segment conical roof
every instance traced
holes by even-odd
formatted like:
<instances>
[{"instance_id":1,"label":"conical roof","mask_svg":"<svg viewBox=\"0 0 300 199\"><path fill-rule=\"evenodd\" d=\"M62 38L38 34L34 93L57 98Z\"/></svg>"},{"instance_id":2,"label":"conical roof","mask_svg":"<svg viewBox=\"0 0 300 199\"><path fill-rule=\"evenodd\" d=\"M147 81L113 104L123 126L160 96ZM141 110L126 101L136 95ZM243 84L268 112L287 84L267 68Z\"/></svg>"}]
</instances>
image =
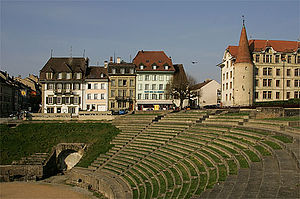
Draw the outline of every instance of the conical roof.
<instances>
[{"instance_id":1,"label":"conical roof","mask_svg":"<svg viewBox=\"0 0 300 199\"><path fill-rule=\"evenodd\" d=\"M240 37L238 49L236 60L236 63L252 63L251 58L247 36L246 30L244 25L243 25Z\"/></svg>"}]
</instances>

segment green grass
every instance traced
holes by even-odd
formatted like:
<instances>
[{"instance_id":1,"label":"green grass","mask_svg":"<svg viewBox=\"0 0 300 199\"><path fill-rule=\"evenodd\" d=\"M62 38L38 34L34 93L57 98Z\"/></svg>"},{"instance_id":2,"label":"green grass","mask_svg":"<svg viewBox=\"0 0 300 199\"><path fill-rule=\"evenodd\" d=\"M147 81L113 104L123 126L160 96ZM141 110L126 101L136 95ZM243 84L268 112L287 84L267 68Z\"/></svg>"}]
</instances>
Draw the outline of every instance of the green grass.
<instances>
[{"instance_id":1,"label":"green grass","mask_svg":"<svg viewBox=\"0 0 300 199\"><path fill-rule=\"evenodd\" d=\"M252 162L260 162L260 158L257 156L258 155L253 152L254 151L249 150L244 150L244 151L250 159Z\"/></svg>"},{"instance_id":2,"label":"green grass","mask_svg":"<svg viewBox=\"0 0 300 199\"><path fill-rule=\"evenodd\" d=\"M233 161L235 160L227 160L227 163L229 167L229 174L231 174L236 175L237 173L237 166L235 162Z\"/></svg>"},{"instance_id":3,"label":"green grass","mask_svg":"<svg viewBox=\"0 0 300 199\"><path fill-rule=\"evenodd\" d=\"M33 123L31 124L22 124L14 128L10 128L5 125L0 125L0 145L1 143L0 151L1 153L0 164L9 164L14 160L18 160L22 158L38 152L47 153L51 152L52 148L59 143L84 143L88 144L88 149L77 166L86 167L92 163L99 155L107 152L112 146L110 142L120 131L111 124L101 123Z\"/></svg>"},{"instance_id":4,"label":"green grass","mask_svg":"<svg viewBox=\"0 0 300 199\"><path fill-rule=\"evenodd\" d=\"M219 181L225 181L227 176L227 171L225 165L221 164L223 165L218 165L219 173Z\"/></svg>"},{"instance_id":5,"label":"green grass","mask_svg":"<svg viewBox=\"0 0 300 199\"><path fill-rule=\"evenodd\" d=\"M271 148L276 150L277 149L282 149L281 146L271 141L267 140L263 141L262 142L264 143L271 147Z\"/></svg>"},{"instance_id":6,"label":"green grass","mask_svg":"<svg viewBox=\"0 0 300 199\"><path fill-rule=\"evenodd\" d=\"M263 120L268 120L283 121L300 121L300 116L292 116L290 117L286 117L272 118L266 118Z\"/></svg>"},{"instance_id":7,"label":"green grass","mask_svg":"<svg viewBox=\"0 0 300 199\"><path fill-rule=\"evenodd\" d=\"M212 169L214 170L210 170L209 174L210 173L208 184L207 187L208 189L213 188L213 187L217 180L217 173L216 169Z\"/></svg>"},{"instance_id":8,"label":"green grass","mask_svg":"<svg viewBox=\"0 0 300 199\"><path fill-rule=\"evenodd\" d=\"M293 141L293 140L285 136L275 135L277 136L272 136L272 137L285 143L292 143Z\"/></svg>"},{"instance_id":9,"label":"green grass","mask_svg":"<svg viewBox=\"0 0 300 199\"><path fill-rule=\"evenodd\" d=\"M270 156L271 154L269 151L262 146L260 145L255 145L254 148L259 151L261 155L266 156Z\"/></svg>"},{"instance_id":10,"label":"green grass","mask_svg":"<svg viewBox=\"0 0 300 199\"><path fill-rule=\"evenodd\" d=\"M250 113L240 112L238 113L227 113L224 115L229 116L248 116L249 114Z\"/></svg>"},{"instance_id":11,"label":"green grass","mask_svg":"<svg viewBox=\"0 0 300 199\"><path fill-rule=\"evenodd\" d=\"M236 158L239 162L241 168L249 168L249 165L246 159L241 155L237 155L235 156Z\"/></svg>"}]
</instances>

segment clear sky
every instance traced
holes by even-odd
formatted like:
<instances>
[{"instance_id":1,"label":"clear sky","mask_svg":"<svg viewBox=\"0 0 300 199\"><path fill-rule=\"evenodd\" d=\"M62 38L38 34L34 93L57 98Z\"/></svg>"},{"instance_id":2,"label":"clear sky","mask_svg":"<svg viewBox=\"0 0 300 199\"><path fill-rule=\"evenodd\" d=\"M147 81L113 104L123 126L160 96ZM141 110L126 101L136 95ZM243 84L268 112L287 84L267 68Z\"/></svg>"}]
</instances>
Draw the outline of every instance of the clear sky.
<instances>
[{"instance_id":1,"label":"clear sky","mask_svg":"<svg viewBox=\"0 0 300 199\"><path fill-rule=\"evenodd\" d=\"M220 71L216 64L220 63L225 49L229 45L237 45L242 25L241 15L245 15L247 33L249 39L290 40L297 41L300 37L300 19L299 15L300 7L299 0L291 1L237 1L124 1L42 1L1 1L1 69L15 76L20 74L23 78L30 73L38 75L40 70L48 60L52 48L54 57L70 56L70 49L72 45L72 56L83 56L83 50L86 49L86 54L90 59L90 65L102 64L114 54L129 62L130 54L133 59L139 50L164 50L167 55L172 57L173 63L183 63L187 73L195 77L199 82L209 78L214 79L220 82ZM199 61L192 65L191 61Z\"/></svg>"}]
</instances>

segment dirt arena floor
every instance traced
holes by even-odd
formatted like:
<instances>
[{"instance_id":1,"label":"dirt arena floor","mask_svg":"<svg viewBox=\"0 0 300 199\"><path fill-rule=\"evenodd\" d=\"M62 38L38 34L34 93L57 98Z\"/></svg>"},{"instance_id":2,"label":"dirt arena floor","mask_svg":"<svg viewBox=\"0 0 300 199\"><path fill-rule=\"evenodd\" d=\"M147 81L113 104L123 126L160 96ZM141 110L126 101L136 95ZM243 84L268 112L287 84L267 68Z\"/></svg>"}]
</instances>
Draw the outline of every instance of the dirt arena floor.
<instances>
[{"instance_id":1,"label":"dirt arena floor","mask_svg":"<svg viewBox=\"0 0 300 199\"><path fill-rule=\"evenodd\" d=\"M9 183L0 183L0 199L89 199L94 198L96 197L92 195L92 193L79 188L69 186L65 185L56 185L44 183L38 183L32 182L28 183L24 182L11 182Z\"/></svg>"}]
</instances>

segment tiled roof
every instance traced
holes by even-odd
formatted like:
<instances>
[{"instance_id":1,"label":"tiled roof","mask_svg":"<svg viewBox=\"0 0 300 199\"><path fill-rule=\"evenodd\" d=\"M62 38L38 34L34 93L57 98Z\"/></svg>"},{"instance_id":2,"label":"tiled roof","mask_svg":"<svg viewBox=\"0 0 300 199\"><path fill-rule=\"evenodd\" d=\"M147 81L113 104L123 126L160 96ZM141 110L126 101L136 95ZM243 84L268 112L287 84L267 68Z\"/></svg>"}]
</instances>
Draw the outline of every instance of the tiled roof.
<instances>
[{"instance_id":1,"label":"tiled roof","mask_svg":"<svg viewBox=\"0 0 300 199\"><path fill-rule=\"evenodd\" d=\"M291 41L273 40L249 40L249 45L250 51L251 53L256 52L260 52L266 50L267 47L272 47L275 51L283 53L296 52L300 47L300 42L296 41ZM237 56L238 46L228 46L226 50L228 50L233 57L235 57Z\"/></svg>"},{"instance_id":2,"label":"tiled roof","mask_svg":"<svg viewBox=\"0 0 300 199\"><path fill-rule=\"evenodd\" d=\"M191 89L192 90L196 90L200 89L212 81L213 80L208 80L201 83L199 83L197 84L192 86Z\"/></svg>"},{"instance_id":3,"label":"tiled roof","mask_svg":"<svg viewBox=\"0 0 300 199\"><path fill-rule=\"evenodd\" d=\"M248 41L247 36L246 29L244 25L243 26L241 33L239 42L238 51L236 57L236 63L252 63L252 61L250 53Z\"/></svg>"},{"instance_id":4,"label":"tiled roof","mask_svg":"<svg viewBox=\"0 0 300 199\"><path fill-rule=\"evenodd\" d=\"M174 67L173 66L171 58L168 57L164 52L165 51L145 51L141 50L143 51L139 51L136 56L133 60L133 63L137 66L136 69L138 71L175 71ZM143 65L144 67L144 69L140 69L139 65ZM169 66L168 70L165 70L165 65L167 65ZM153 69L152 66L155 65L158 67L155 69Z\"/></svg>"},{"instance_id":5,"label":"tiled roof","mask_svg":"<svg viewBox=\"0 0 300 199\"><path fill-rule=\"evenodd\" d=\"M86 77L88 79L107 79L108 77L107 72L107 68L105 68L102 66L91 66L87 68L87 72ZM103 77L101 77L101 74L103 74Z\"/></svg>"},{"instance_id":6,"label":"tiled roof","mask_svg":"<svg viewBox=\"0 0 300 199\"><path fill-rule=\"evenodd\" d=\"M86 63L86 59L81 57L79 58L64 57L60 58L55 57L51 57L42 69L41 72L81 72L85 72L87 64Z\"/></svg>"}]
</instances>

